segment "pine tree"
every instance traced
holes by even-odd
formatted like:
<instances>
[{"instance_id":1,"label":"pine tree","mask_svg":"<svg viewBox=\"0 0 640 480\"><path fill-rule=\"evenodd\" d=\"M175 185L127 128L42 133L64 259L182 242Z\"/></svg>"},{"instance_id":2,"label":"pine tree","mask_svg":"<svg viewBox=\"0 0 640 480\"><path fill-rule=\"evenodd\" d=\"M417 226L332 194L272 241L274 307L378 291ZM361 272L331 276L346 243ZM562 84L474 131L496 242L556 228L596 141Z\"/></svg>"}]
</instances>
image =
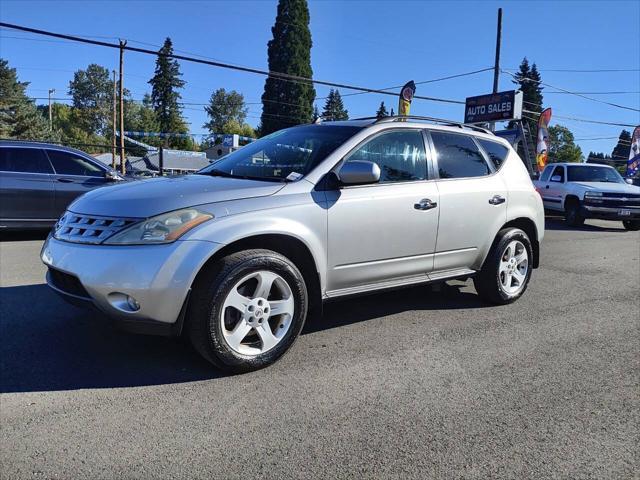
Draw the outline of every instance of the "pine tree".
<instances>
[{"instance_id":1,"label":"pine tree","mask_svg":"<svg viewBox=\"0 0 640 480\"><path fill-rule=\"evenodd\" d=\"M186 133L188 130L178 103L181 97L178 90L184 87L185 83L181 78L178 62L166 56L173 54L173 49L171 39L167 37L159 53L156 63L154 76L148 83L152 86L151 103L156 114L159 128L161 132L176 133ZM175 147L183 147L192 142L176 138L171 138L168 143Z\"/></svg>"},{"instance_id":2,"label":"pine tree","mask_svg":"<svg viewBox=\"0 0 640 480\"><path fill-rule=\"evenodd\" d=\"M309 78L313 75L310 58L312 42L309 27L309 12L306 0L279 0L276 19L272 29L273 39L268 42L268 67L271 72L284 73ZM312 119L315 90L312 84L299 81L293 82L270 75L266 80L262 97L263 107L260 134L266 135L280 129L302 123L307 123Z\"/></svg>"},{"instance_id":3,"label":"pine tree","mask_svg":"<svg viewBox=\"0 0 640 480\"><path fill-rule=\"evenodd\" d=\"M10 67L7 61L0 58L0 138L59 141L59 135L54 131L50 131L47 120L40 114L32 101L26 96L25 91L29 83L18 81L16 70Z\"/></svg>"},{"instance_id":4,"label":"pine tree","mask_svg":"<svg viewBox=\"0 0 640 480\"><path fill-rule=\"evenodd\" d=\"M611 155L613 159L618 160L628 160L630 152L631 144L631 134L628 130L623 130L619 136L618 142L614 148Z\"/></svg>"},{"instance_id":5,"label":"pine tree","mask_svg":"<svg viewBox=\"0 0 640 480\"><path fill-rule=\"evenodd\" d=\"M77 111L77 116L80 122L79 126L91 134L104 134L109 133L111 124L112 108L113 82L110 78L109 70L97 64L90 64L86 69L75 71L73 79L69 83L69 94L73 99L73 106ZM129 92L125 92L126 97Z\"/></svg>"},{"instance_id":6,"label":"pine tree","mask_svg":"<svg viewBox=\"0 0 640 480\"><path fill-rule=\"evenodd\" d=\"M389 115L383 100L378 109L376 113L376 116L378 119L383 118Z\"/></svg>"},{"instance_id":7,"label":"pine tree","mask_svg":"<svg viewBox=\"0 0 640 480\"><path fill-rule=\"evenodd\" d=\"M321 116L317 106L314 106L312 118L312 121L315 123Z\"/></svg>"},{"instance_id":8,"label":"pine tree","mask_svg":"<svg viewBox=\"0 0 640 480\"><path fill-rule=\"evenodd\" d=\"M543 98L540 74L535 63L530 66L528 59L524 57L514 78L513 83L517 85L519 90L523 92L523 109L538 113L543 110ZM522 118L523 126L530 132L532 141L530 147L535 149L535 140L537 137L537 120ZM522 142L519 144L518 153L525 159ZM514 128L514 122L509 122L509 128Z\"/></svg>"},{"instance_id":9,"label":"pine tree","mask_svg":"<svg viewBox=\"0 0 640 480\"><path fill-rule=\"evenodd\" d=\"M340 94L338 90L331 89L327 98L326 99L324 109L322 113L323 119L332 121L349 120L348 111L344 107Z\"/></svg>"},{"instance_id":10,"label":"pine tree","mask_svg":"<svg viewBox=\"0 0 640 480\"><path fill-rule=\"evenodd\" d=\"M394 110L392 106L390 113L390 116L393 116L391 117L395 116Z\"/></svg>"},{"instance_id":11,"label":"pine tree","mask_svg":"<svg viewBox=\"0 0 640 480\"><path fill-rule=\"evenodd\" d=\"M223 87L213 92L211 96L209 105L204 108L210 120L202 126L208 129L212 134L219 133L238 133L235 131L231 132L226 126L232 123L234 124L233 130L237 130L235 123L242 129L245 125L245 121L248 110L245 105L244 96L234 90L227 92Z\"/></svg>"}]
</instances>

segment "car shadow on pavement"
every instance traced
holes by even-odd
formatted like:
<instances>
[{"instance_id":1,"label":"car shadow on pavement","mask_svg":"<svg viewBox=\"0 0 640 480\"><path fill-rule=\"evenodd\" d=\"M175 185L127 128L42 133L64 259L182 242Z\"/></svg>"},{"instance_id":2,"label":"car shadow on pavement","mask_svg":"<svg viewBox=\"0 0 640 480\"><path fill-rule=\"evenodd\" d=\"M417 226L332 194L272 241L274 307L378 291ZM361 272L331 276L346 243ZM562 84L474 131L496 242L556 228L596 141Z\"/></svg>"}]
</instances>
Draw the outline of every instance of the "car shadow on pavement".
<instances>
[{"instance_id":1,"label":"car shadow on pavement","mask_svg":"<svg viewBox=\"0 0 640 480\"><path fill-rule=\"evenodd\" d=\"M0 242L7 241L15 242L16 241L24 241L45 240L50 232L50 229L33 229L35 230L13 231L4 231L0 230Z\"/></svg>"},{"instance_id":2,"label":"car shadow on pavement","mask_svg":"<svg viewBox=\"0 0 640 480\"><path fill-rule=\"evenodd\" d=\"M105 316L68 305L44 284L0 288L0 393L69 390L92 388L112 388L170 384L219 378L227 375L217 370L199 356L185 340L128 334L117 330ZM375 302L370 295L339 301L326 305L323 317L310 319L305 327L303 335L409 310L418 310L478 308L485 305L474 294L458 291L463 284L453 285L441 284L436 293L426 286L375 294Z\"/></svg>"},{"instance_id":3,"label":"car shadow on pavement","mask_svg":"<svg viewBox=\"0 0 640 480\"><path fill-rule=\"evenodd\" d=\"M579 227L574 227L567 225L562 217L546 217L545 222L545 230L554 231L580 231L603 232L608 232L625 233L626 231L620 222L606 222L611 226L592 225L594 224L586 223Z\"/></svg>"}]
</instances>

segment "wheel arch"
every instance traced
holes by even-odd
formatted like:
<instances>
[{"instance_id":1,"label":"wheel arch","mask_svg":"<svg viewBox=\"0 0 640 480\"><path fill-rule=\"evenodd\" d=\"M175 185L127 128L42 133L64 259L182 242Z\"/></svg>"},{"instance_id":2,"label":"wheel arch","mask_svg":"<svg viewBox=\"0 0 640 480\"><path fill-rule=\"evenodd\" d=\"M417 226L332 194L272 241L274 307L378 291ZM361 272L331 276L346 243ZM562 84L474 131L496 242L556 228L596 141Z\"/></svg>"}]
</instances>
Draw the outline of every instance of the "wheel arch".
<instances>
[{"instance_id":1,"label":"wheel arch","mask_svg":"<svg viewBox=\"0 0 640 480\"><path fill-rule=\"evenodd\" d=\"M519 217L508 222L503 225L500 230L511 227L523 230L527 235L531 241L533 258L532 263L533 268L538 268L540 259L540 245L538 233L538 230L535 223L532 219L525 217Z\"/></svg>"},{"instance_id":2,"label":"wheel arch","mask_svg":"<svg viewBox=\"0 0 640 480\"><path fill-rule=\"evenodd\" d=\"M265 233L252 235L235 240L214 252L203 264L194 279L193 284L197 282L200 276L209 266L214 264L224 257L237 252L250 249L265 249L274 251L283 255L293 262L300 271L304 278L307 286L309 297L309 312L314 313L322 310L322 291L320 275L316 261L310 249L305 242L294 236L280 233Z\"/></svg>"}]
</instances>

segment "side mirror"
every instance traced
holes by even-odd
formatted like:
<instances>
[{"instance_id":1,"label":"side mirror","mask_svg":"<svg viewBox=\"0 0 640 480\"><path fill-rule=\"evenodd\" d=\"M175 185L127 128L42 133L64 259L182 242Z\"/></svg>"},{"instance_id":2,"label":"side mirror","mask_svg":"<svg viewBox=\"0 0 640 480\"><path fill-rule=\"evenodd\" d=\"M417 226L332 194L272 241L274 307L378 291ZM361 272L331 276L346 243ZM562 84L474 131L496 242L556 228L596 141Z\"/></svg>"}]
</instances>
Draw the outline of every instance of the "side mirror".
<instances>
[{"instance_id":1,"label":"side mirror","mask_svg":"<svg viewBox=\"0 0 640 480\"><path fill-rule=\"evenodd\" d=\"M121 177L115 172L110 170L106 170L105 173L104 178L108 181L117 181L121 180Z\"/></svg>"},{"instance_id":2,"label":"side mirror","mask_svg":"<svg viewBox=\"0 0 640 480\"><path fill-rule=\"evenodd\" d=\"M625 182L630 185L633 185L633 179L629 178L625 178Z\"/></svg>"},{"instance_id":3,"label":"side mirror","mask_svg":"<svg viewBox=\"0 0 640 480\"><path fill-rule=\"evenodd\" d=\"M555 175L551 177L550 181L553 182L562 182L562 179L560 175Z\"/></svg>"},{"instance_id":4,"label":"side mirror","mask_svg":"<svg viewBox=\"0 0 640 480\"><path fill-rule=\"evenodd\" d=\"M369 161L348 161L343 164L338 173L338 178L343 185L348 185L369 184L379 182L381 173L378 165Z\"/></svg>"}]
</instances>

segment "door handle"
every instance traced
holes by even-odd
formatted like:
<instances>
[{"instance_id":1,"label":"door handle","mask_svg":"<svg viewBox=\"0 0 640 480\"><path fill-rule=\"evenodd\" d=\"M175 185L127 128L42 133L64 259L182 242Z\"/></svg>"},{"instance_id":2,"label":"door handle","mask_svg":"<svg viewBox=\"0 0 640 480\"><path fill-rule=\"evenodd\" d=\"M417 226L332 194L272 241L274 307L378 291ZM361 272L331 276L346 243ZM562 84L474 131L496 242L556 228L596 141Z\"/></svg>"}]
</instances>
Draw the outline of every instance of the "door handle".
<instances>
[{"instance_id":1,"label":"door handle","mask_svg":"<svg viewBox=\"0 0 640 480\"><path fill-rule=\"evenodd\" d=\"M59 182L66 183L72 183L73 181L74 180L63 178L59 178L57 179Z\"/></svg>"},{"instance_id":2,"label":"door handle","mask_svg":"<svg viewBox=\"0 0 640 480\"><path fill-rule=\"evenodd\" d=\"M489 203L493 205L498 205L504 203L505 203L506 199L503 197L499 195L494 195L493 197L489 199Z\"/></svg>"},{"instance_id":3,"label":"door handle","mask_svg":"<svg viewBox=\"0 0 640 480\"><path fill-rule=\"evenodd\" d=\"M437 202L432 202L430 199L426 198L421 200L420 201L420 202L414 204L414 208L418 210L429 210L437 207Z\"/></svg>"},{"instance_id":4,"label":"door handle","mask_svg":"<svg viewBox=\"0 0 640 480\"><path fill-rule=\"evenodd\" d=\"M548 189L550 188L549 185L546 185L545 188Z\"/></svg>"}]
</instances>

